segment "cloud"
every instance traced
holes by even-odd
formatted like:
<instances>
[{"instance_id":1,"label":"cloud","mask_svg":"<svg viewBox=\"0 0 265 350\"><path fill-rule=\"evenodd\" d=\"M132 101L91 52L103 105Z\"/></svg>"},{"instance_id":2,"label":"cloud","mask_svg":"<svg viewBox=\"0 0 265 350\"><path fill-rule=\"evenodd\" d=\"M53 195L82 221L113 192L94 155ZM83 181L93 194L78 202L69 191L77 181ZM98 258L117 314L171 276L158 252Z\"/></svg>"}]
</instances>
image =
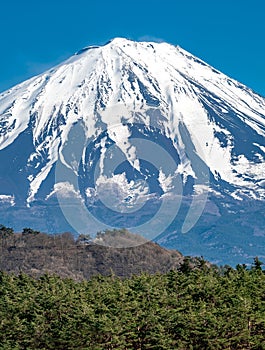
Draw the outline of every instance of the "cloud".
<instances>
[{"instance_id":1,"label":"cloud","mask_svg":"<svg viewBox=\"0 0 265 350\"><path fill-rule=\"evenodd\" d=\"M167 41L161 38L156 37L151 35L145 35L138 38L139 41L141 41L153 42L160 43L165 42Z\"/></svg>"}]
</instances>

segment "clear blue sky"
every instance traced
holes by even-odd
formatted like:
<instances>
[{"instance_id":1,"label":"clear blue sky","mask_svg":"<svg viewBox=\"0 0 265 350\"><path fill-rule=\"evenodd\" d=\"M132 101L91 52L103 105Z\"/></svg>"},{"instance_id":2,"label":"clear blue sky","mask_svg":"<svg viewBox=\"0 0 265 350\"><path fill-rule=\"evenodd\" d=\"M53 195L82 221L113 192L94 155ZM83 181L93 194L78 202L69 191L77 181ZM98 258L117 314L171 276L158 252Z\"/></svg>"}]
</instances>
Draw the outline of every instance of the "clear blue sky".
<instances>
[{"instance_id":1,"label":"clear blue sky","mask_svg":"<svg viewBox=\"0 0 265 350\"><path fill-rule=\"evenodd\" d=\"M101 0L48 0L44 1L28 0L3 0L1 4L1 12L0 31L1 35L0 48L0 92L32 76L40 73L68 57L83 47L92 44L103 44L110 39L117 36L138 40L161 40L179 45L207 62L228 75L247 85L265 97L265 0L259 0L146 0L127 0L121 1Z\"/></svg>"}]
</instances>

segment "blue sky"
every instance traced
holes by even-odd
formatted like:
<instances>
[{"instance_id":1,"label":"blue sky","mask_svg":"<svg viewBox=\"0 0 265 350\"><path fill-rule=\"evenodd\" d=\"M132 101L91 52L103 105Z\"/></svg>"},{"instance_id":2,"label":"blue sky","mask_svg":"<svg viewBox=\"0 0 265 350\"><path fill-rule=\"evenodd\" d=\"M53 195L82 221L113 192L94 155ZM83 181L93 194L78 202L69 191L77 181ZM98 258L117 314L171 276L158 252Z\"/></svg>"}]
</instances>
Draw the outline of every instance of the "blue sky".
<instances>
[{"instance_id":1,"label":"blue sky","mask_svg":"<svg viewBox=\"0 0 265 350\"><path fill-rule=\"evenodd\" d=\"M0 51L0 92L32 76L42 72L65 59L83 47L92 44L103 44L110 39L117 36L129 38L135 40L161 40L179 45L228 75L247 85L265 97L265 0L259 0L164 0L104 1L78 0L73 1L51 0L42 1L24 0L3 0L1 4L1 13L0 30L1 34Z\"/></svg>"}]
</instances>

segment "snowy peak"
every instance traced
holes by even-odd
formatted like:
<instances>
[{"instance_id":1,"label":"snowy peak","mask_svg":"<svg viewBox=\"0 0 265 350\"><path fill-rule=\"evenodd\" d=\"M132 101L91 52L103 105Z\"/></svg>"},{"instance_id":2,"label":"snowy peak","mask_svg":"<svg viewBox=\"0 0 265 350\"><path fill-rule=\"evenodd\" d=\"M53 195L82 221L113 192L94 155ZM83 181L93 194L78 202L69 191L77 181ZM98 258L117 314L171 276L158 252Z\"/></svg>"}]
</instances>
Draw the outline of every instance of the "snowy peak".
<instances>
[{"instance_id":1,"label":"snowy peak","mask_svg":"<svg viewBox=\"0 0 265 350\"><path fill-rule=\"evenodd\" d=\"M183 49L166 43L136 42L121 38L115 38L103 46L88 46L57 66L0 94L0 215L2 223L20 230L25 227L52 232L70 231L93 234L104 229L125 227L149 240L157 239L167 247L180 249L188 255L202 255L217 262L228 263L227 256L231 256L231 262L239 263L255 256L264 257L265 144L265 99L240 83L228 77Z\"/></svg>"},{"instance_id":2,"label":"snowy peak","mask_svg":"<svg viewBox=\"0 0 265 350\"><path fill-rule=\"evenodd\" d=\"M159 129L173 144L178 154L180 161L178 168L185 182L188 176L196 178L196 169L186 150L193 144L197 154L207 166L212 177L218 182L219 179L231 185L230 194L238 199L245 195L260 199L265 197L264 183L265 131L265 100L243 85L221 73L181 48L166 43L136 42L121 38L116 38L103 46L92 46L84 48L61 64L36 77L16 86L0 95L0 150L4 150L28 130L32 136L32 148L29 153L26 166L29 185L27 201L32 202L58 159L67 166L72 167L65 158L63 150L68 141L69 134L76 123L82 121L87 139L95 138L106 129L109 138L116 143L127 159L136 168L139 161L134 153L134 161L130 160L132 148L122 146L125 141L130 143L128 134L119 141L111 131L114 126L121 125L119 133L123 135L130 132L122 127L125 121ZM183 136L183 126L189 138Z\"/></svg>"}]
</instances>

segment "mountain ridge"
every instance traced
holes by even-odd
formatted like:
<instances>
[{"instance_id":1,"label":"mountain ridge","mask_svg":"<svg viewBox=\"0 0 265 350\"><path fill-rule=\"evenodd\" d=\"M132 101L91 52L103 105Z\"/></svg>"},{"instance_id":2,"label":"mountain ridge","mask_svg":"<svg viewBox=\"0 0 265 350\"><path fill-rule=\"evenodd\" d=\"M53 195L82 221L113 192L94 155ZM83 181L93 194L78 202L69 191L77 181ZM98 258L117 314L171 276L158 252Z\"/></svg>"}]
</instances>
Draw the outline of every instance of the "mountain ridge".
<instances>
[{"instance_id":1,"label":"mountain ridge","mask_svg":"<svg viewBox=\"0 0 265 350\"><path fill-rule=\"evenodd\" d=\"M57 275L63 278L72 278L75 280L88 280L97 275L107 276L113 274L120 277L129 277L143 273L164 273L180 268L183 263L185 258L181 253L176 250L168 250L152 242L145 241L140 237L136 237L125 230L100 233L94 243L88 236L80 235L76 240L73 235L67 232L61 234L51 235L25 228L22 233L12 233L12 229L4 227L0 227L0 249L1 253L0 264L0 270L10 273L18 274L25 273L34 277L39 277L46 274ZM102 239L124 239L131 240L140 239L142 243L141 246L128 248L117 248L96 244L97 240ZM203 259L186 257L189 261L189 265L194 267L201 264ZM210 264L205 262L207 266Z\"/></svg>"}]
</instances>

